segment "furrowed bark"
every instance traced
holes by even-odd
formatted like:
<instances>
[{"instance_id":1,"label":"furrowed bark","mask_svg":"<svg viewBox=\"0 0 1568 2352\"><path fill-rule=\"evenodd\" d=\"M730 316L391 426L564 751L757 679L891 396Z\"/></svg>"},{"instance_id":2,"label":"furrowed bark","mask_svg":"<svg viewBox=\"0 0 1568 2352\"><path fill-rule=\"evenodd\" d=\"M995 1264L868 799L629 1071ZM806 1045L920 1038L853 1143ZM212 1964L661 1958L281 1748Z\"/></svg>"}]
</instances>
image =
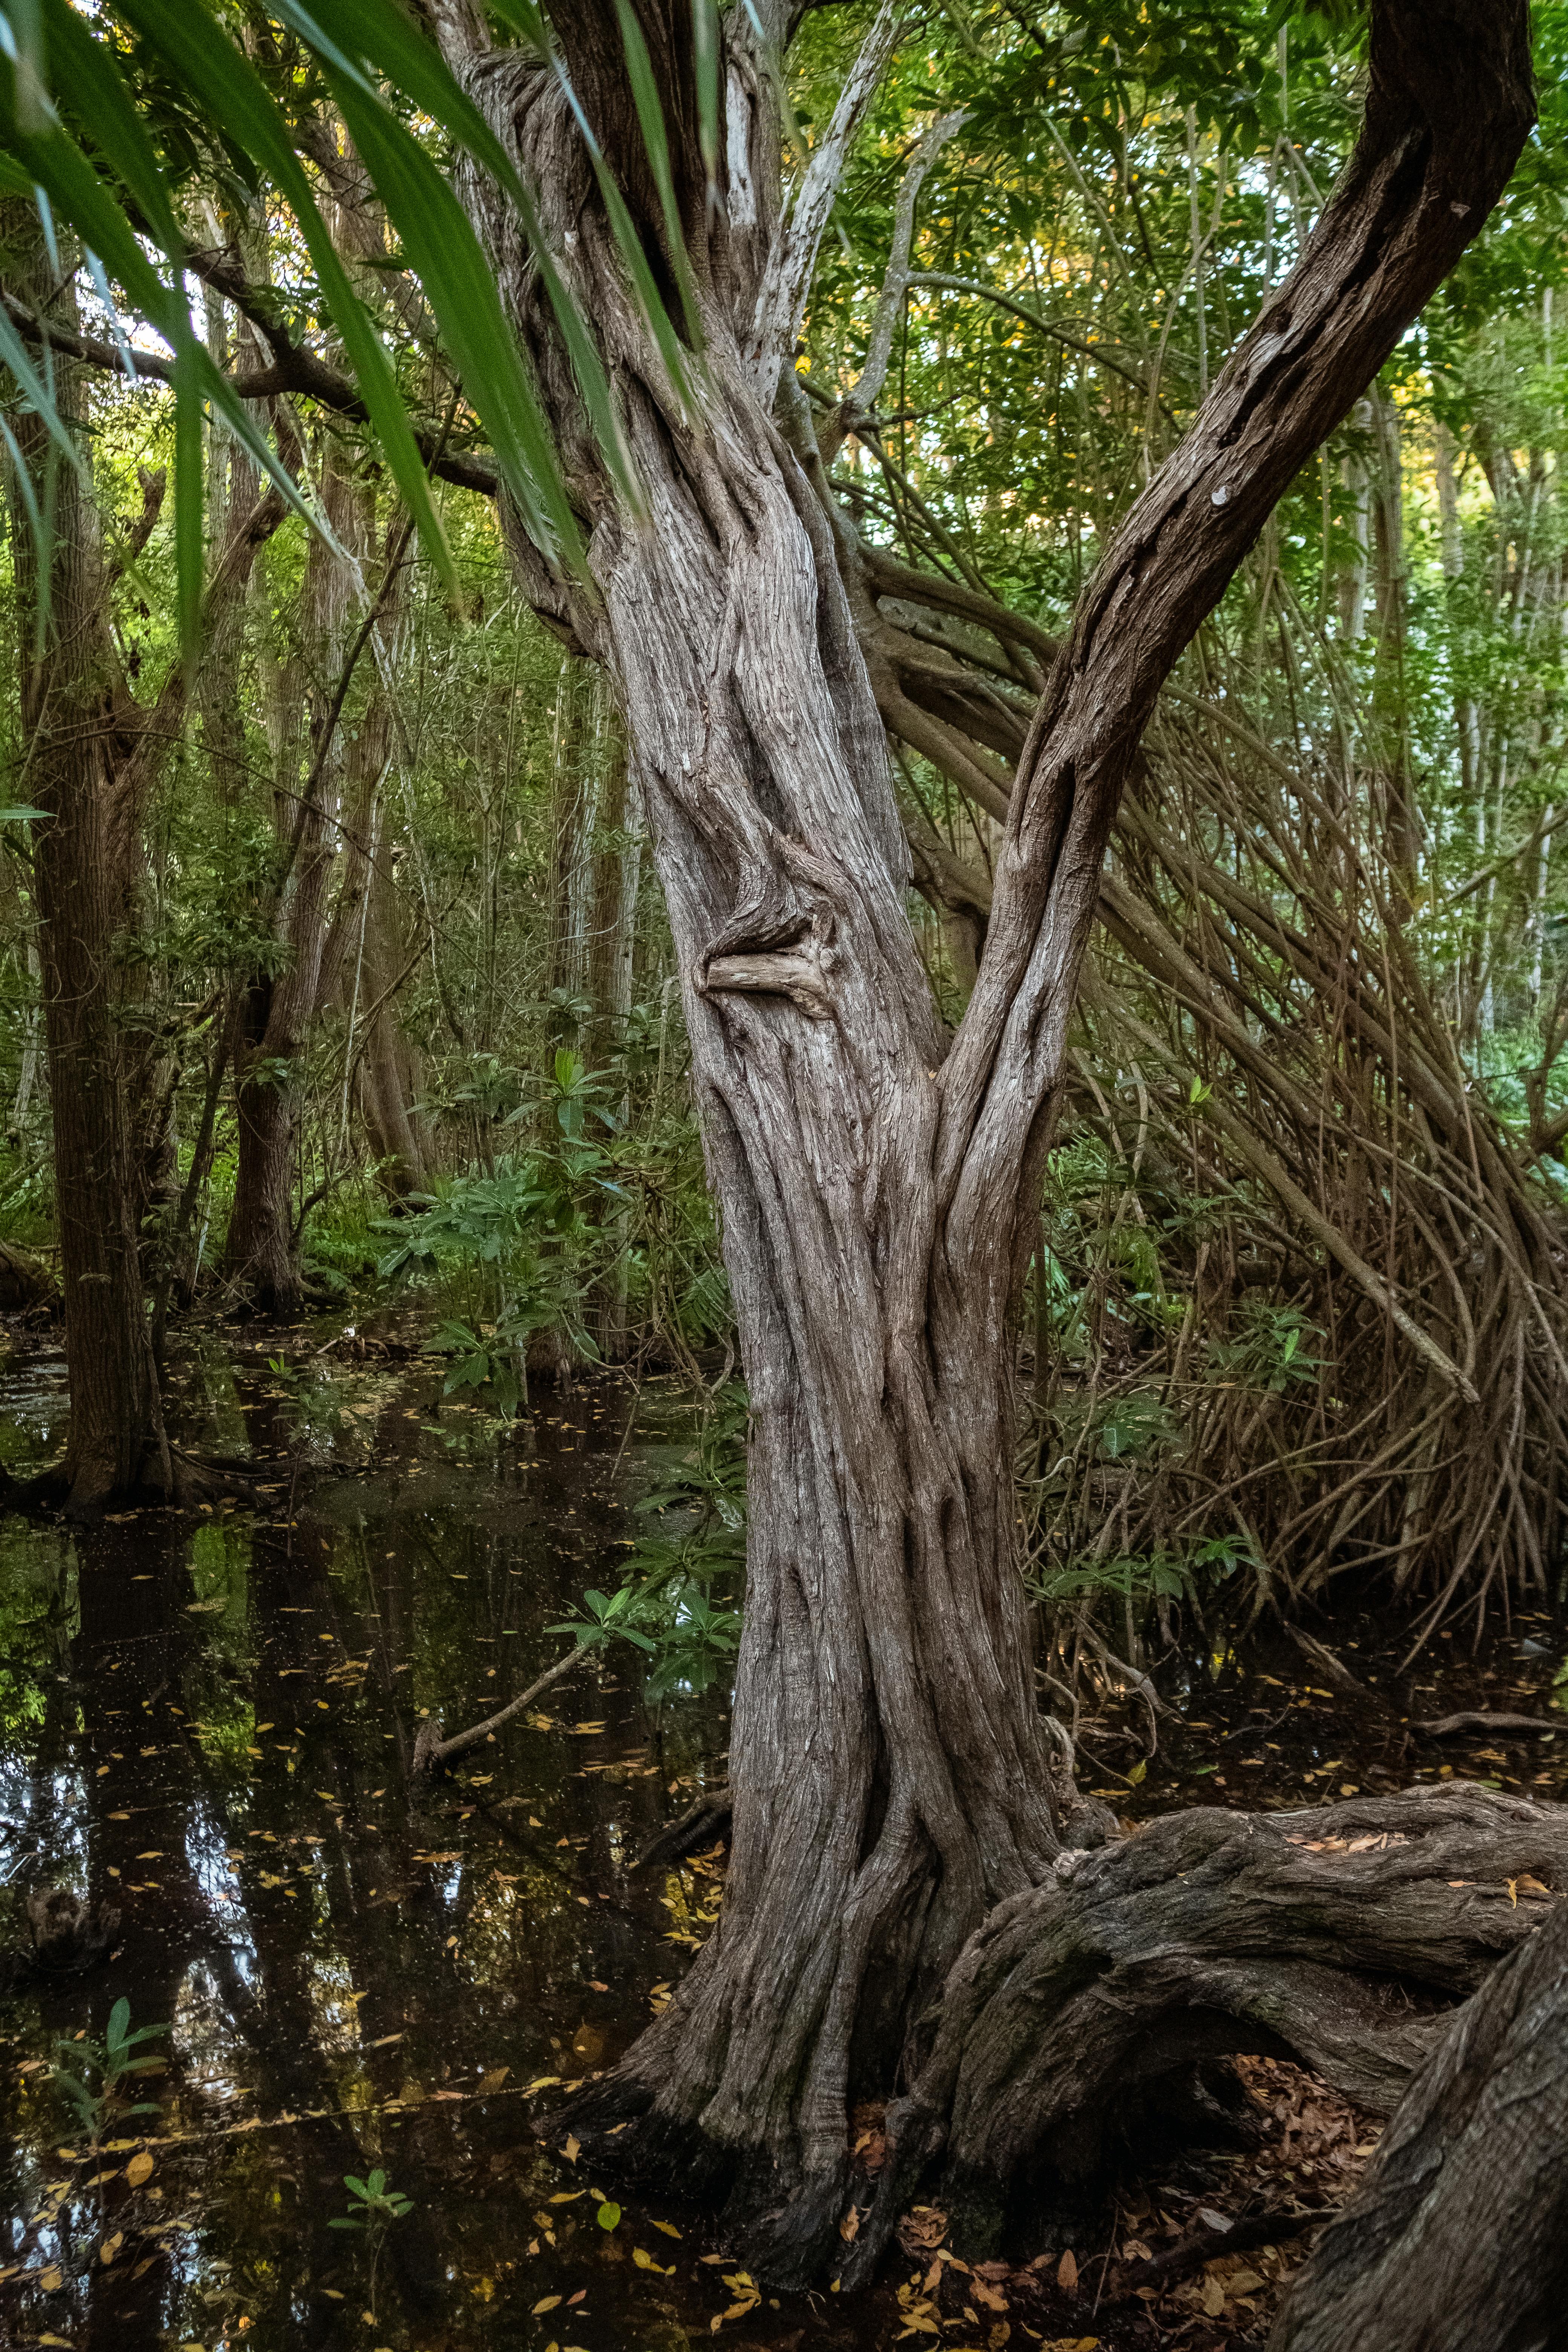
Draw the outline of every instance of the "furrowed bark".
<instances>
[{"instance_id":1,"label":"furrowed bark","mask_svg":"<svg viewBox=\"0 0 1568 2352\"><path fill-rule=\"evenodd\" d=\"M1543 2352L1561 2340L1568 2290L1568 1904L1560 1899L1544 1925L1506 1959L1453 2020L1397 2109L1357 2192L1331 2226L1290 2294L1269 2339L1272 2352L1424 2352L1458 2345L1475 2352Z\"/></svg>"},{"instance_id":2,"label":"furrowed bark","mask_svg":"<svg viewBox=\"0 0 1568 2352\"><path fill-rule=\"evenodd\" d=\"M1128 520L1086 594L1024 748L978 986L945 1064L904 907L908 856L832 517L771 415L785 300L759 322L758 289L795 287L759 82L743 47L731 56L731 207L682 210L705 349L681 397L628 296L574 122L549 68L484 41L458 0L436 0L446 52L539 192L548 235L605 352L648 509L635 523L617 510L505 200L477 177L464 190L552 411L590 533L591 597L513 537L527 593L616 679L681 972L694 1075L753 1409L746 1617L734 1712L734 1853L721 1926L668 2008L621 2067L570 2111L580 2137L634 2120L617 2158L728 2186L748 2259L777 2282L806 2280L837 2240L852 2089L887 2084L913 2019L991 1908L1030 1899L1064 1844L1089 1843L1036 1702L1015 1547L1009 1316L1035 1225L1031 1186L1063 1068L1067 1024L1120 793L1157 689L1301 461L1357 397L1496 199L1531 119L1523 7L1375 10L1367 129L1316 237L1217 384L1191 436ZM605 9L552 11L561 50L652 251L667 230L642 187L638 126L604 57ZM692 120L679 9L637 0L668 123ZM1004 709L997 740L1016 750L1022 727Z\"/></svg>"},{"instance_id":3,"label":"furrowed bark","mask_svg":"<svg viewBox=\"0 0 1568 2352\"><path fill-rule=\"evenodd\" d=\"M978 2258L995 2250L1014 2181L1027 2171L1033 2228L1048 2241L1050 2200L1100 2177L1196 2063L1237 2052L1290 2056L1372 2113L1391 2114L1447 2031L1453 2009L1534 1931L1568 1883L1568 1810L1454 1782L1397 1796L1258 1817L1204 1808L1163 1818L1102 1852L1062 1857L1050 1881L995 1910L968 1945L928 2026L929 2053L908 2095L888 2111L889 2160L842 2273L846 2288L868 2281L901 2209L938 2165L937 2200L952 2213L958 2251Z\"/></svg>"}]
</instances>

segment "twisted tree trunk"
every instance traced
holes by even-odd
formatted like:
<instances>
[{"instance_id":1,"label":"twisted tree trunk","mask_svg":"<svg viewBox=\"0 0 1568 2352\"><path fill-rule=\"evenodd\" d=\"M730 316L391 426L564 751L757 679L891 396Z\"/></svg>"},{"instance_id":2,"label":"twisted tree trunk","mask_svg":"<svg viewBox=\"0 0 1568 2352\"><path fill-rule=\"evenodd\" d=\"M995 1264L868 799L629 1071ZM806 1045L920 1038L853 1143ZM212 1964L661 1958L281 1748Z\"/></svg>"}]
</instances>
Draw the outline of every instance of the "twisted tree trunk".
<instances>
[{"instance_id":1,"label":"twisted tree trunk","mask_svg":"<svg viewBox=\"0 0 1568 2352\"><path fill-rule=\"evenodd\" d=\"M517 217L499 190L474 177L467 196L550 404L591 530L589 596L512 534L530 594L616 677L670 919L753 1413L746 1622L735 1697L733 1860L721 1927L664 2013L622 2065L571 2112L578 2136L636 2122L616 2154L728 2185L750 2258L778 2281L808 2278L838 2239L852 2092L889 2082L913 2019L993 1906L1029 1900L1063 1847L1089 1842L1037 1702L1015 1552L1009 1315L1034 1237L1035 1193L1109 830L1154 695L1298 467L1351 405L1496 201L1532 117L1523 6L1460 0L1440 16L1397 0L1375 7L1366 130L1308 251L1225 370L1192 433L1116 535L1047 681L1010 803L985 951L968 1013L945 1059L904 907L908 858L830 517L772 414L838 169L895 32L886 7L786 209L780 205L778 127L746 13L727 19L725 178L710 200L700 147L691 14L673 0L633 0L669 129L683 252L675 254L629 94L612 0L551 8L566 70L670 283L686 276L703 347L677 386L625 281L576 121L548 63L490 47L463 0L434 0L446 52L537 190L548 235L607 359L647 512L626 518L591 443Z\"/></svg>"}]
</instances>

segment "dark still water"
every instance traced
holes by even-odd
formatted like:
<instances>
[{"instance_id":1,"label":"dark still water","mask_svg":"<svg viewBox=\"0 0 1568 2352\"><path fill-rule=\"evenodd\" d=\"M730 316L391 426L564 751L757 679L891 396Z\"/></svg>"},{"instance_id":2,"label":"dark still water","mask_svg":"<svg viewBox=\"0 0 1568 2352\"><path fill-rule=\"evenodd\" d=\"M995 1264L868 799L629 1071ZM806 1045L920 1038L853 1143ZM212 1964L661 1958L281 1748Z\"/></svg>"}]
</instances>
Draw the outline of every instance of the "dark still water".
<instances>
[{"instance_id":1,"label":"dark still water","mask_svg":"<svg viewBox=\"0 0 1568 2352\"><path fill-rule=\"evenodd\" d=\"M613 1590L635 1524L628 1505L689 1443L690 1418L668 1388L598 1383L542 1406L531 1441L440 1398L426 1364L344 1365L297 1353L281 1379L260 1349L234 1360L214 1352L188 1372L184 1435L192 1446L255 1457L268 1507L130 1515L89 1534L12 1517L0 1532L0 1797L5 1952L22 1950L26 1891L63 1885L121 1910L111 1958L76 1980L26 1979L5 1992L0 2046L0 2342L100 2347L187 2346L683 2347L738 2298L688 2217L655 2210L543 2149L527 2126L526 2091L542 2076L572 2079L615 2058L660 1999L712 1905L702 1872L634 1872L655 1832L726 1768L727 1696L668 1702L652 1712L611 1660L581 1667L416 1804L407 1769L426 1711L455 1731L521 1692L564 1647L547 1629L593 1584ZM74 2105L57 2064L101 2087L58 2042L101 2042L119 2000L160 2067L99 2115ZM63 1401L44 1360L0 1393L12 1463L51 1451ZM343 2182L378 2171L408 2210L367 2217Z\"/></svg>"},{"instance_id":2,"label":"dark still water","mask_svg":"<svg viewBox=\"0 0 1568 2352\"><path fill-rule=\"evenodd\" d=\"M637 1870L658 1831L727 1773L728 1700L722 1687L649 1704L630 1648L586 1662L420 1799L408 1772L421 1723L465 1728L525 1689L564 1649L556 1624L589 1587L616 1590L643 1497L692 1454L695 1414L674 1385L597 1380L542 1402L531 1431L510 1431L440 1392L428 1362L299 1333L195 1352L180 1373L179 1434L191 1452L248 1463L259 1498L193 1514L131 1513L87 1533L13 1516L0 1529L0 2345L110 2352L342 2347L353 2352L878 2352L902 2342L973 2352L1260 2345L1289 2272L1370 2154L1376 2129L1288 2066L1247 2079L1265 2136L1256 2155L1167 2156L1087 2223L1077 2248L1020 2246L986 2275L949 2265L942 2215L917 2206L884 2288L859 2301L761 2296L704 2220L536 2137L529 2093L613 2063L647 2021L718 1911L716 1863ZM1175 1803L1302 1807L1454 1771L1558 1797L1568 1775L1560 1629L1541 1616L1496 1628L1481 1654L1447 1630L1406 1666L1396 1631L1341 1622L1348 1690L1279 1633L1256 1632L1240 1651L1198 1629L1162 1669L1159 1729L1138 1699L1089 1691L1079 1731L1084 1772L1130 1821ZM1187 2265L1153 2301L1103 2304L1117 2248L1166 2246L1262 2208L1282 2215L1279 2246ZM67 1888L120 1912L108 1957L79 1976L45 1979L24 1969L28 1893ZM0 1372L0 1456L18 1469L57 1450L65 1413L59 1364L26 1339ZM100 2057L116 2021L154 2071L121 2076L106 2100ZM1482 1711L1461 1738L1421 1729L1450 1707ZM1531 1727L1492 1730L1494 1711L1523 1708Z\"/></svg>"}]
</instances>

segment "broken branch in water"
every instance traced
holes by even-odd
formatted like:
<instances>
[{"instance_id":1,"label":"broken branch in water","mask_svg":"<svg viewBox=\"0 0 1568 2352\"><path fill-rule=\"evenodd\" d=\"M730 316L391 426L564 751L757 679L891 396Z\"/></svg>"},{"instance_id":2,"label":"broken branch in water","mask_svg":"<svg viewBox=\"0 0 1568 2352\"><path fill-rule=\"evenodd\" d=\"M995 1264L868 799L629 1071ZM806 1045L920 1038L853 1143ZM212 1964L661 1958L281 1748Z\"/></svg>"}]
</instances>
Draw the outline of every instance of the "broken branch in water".
<instances>
[{"instance_id":1,"label":"broken branch in water","mask_svg":"<svg viewBox=\"0 0 1568 2352\"><path fill-rule=\"evenodd\" d=\"M444 1741L439 1722L428 1717L421 1726L416 1742L412 1769L416 1779L444 1769L453 1758L490 1738L584 1657L585 1646L578 1645L566 1653L529 1687L489 1717Z\"/></svg>"}]
</instances>

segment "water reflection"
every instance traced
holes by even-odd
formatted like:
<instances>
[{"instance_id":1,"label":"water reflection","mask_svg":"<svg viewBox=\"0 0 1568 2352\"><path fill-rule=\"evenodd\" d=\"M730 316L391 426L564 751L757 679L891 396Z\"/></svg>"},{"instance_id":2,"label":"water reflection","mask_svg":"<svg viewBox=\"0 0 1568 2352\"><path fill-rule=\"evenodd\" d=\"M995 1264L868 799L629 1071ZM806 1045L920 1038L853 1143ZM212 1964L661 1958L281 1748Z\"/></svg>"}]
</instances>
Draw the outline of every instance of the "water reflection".
<instances>
[{"instance_id":1,"label":"water reflection","mask_svg":"<svg viewBox=\"0 0 1568 2352\"><path fill-rule=\"evenodd\" d=\"M632 1861L706 1777L722 1778L728 1727L720 1697L649 1713L631 1682L586 1667L420 1803L410 1801L406 1767L427 1712L453 1727L492 1711L560 1652L555 1622L630 1539L629 1499L686 1432L676 1405L645 1396L642 1434L623 1452L628 1391L597 1385L544 1413L528 1445L438 1402L418 1365L274 1367L264 1351L196 1364L187 1402L205 1449L249 1457L271 1491L266 1510L217 1507L192 1520L135 1513L87 1535L10 1521L0 1539L6 1933L16 1948L24 1887L67 1885L122 1914L113 1959L79 1980L26 1981L8 2000L0 2063L8 2239L0 2239L5 2339L139 2351L169 2345L630 2345L707 2340L718 2286L626 2198L621 2230L599 2229L596 2198L529 2133L521 2095L539 2076L574 2077L613 2059L646 2019L653 1989L677 1972L666 1882L637 1878ZM58 2041L102 2038L120 1999L134 2025L166 2024L155 2116L108 2118L98 2147L49 2078ZM413 2208L385 2230L367 2317L374 2232L330 2230L352 2205L342 2180L381 2168ZM633 2236L671 2252L676 2267L629 2261Z\"/></svg>"}]
</instances>

